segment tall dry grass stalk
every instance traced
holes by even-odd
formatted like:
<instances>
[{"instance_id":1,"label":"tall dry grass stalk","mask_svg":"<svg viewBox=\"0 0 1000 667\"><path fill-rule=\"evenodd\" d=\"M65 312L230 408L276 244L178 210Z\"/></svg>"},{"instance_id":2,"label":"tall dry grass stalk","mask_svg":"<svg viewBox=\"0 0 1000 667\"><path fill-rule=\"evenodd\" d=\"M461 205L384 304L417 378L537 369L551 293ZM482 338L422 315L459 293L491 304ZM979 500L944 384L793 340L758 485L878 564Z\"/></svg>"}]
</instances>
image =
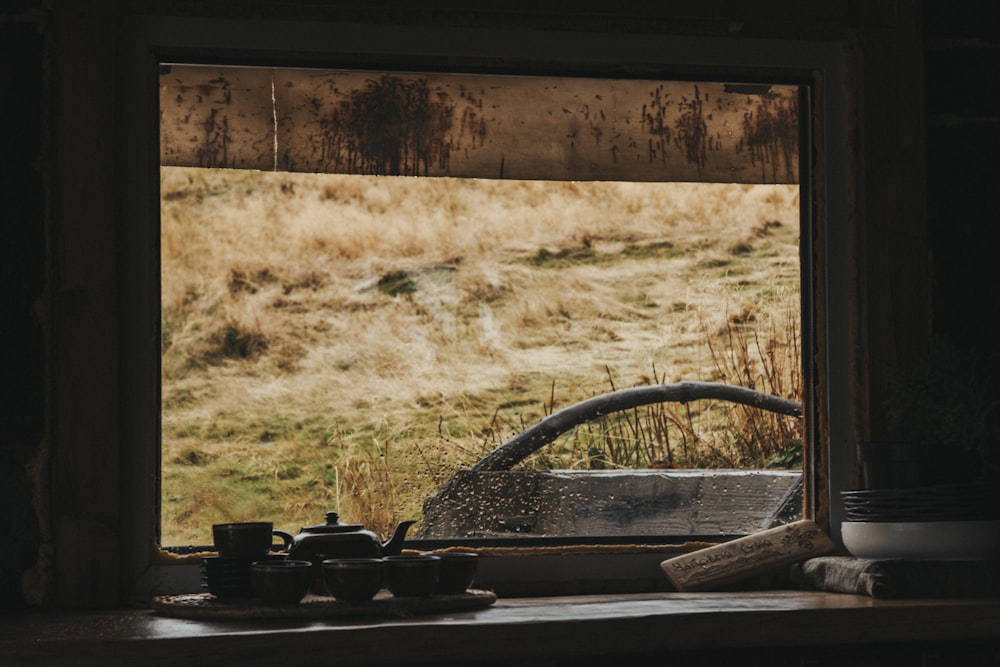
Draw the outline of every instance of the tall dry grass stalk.
<instances>
[{"instance_id":1,"label":"tall dry grass stalk","mask_svg":"<svg viewBox=\"0 0 1000 667\"><path fill-rule=\"evenodd\" d=\"M732 320L719 339L707 338L713 354L721 381L746 387L801 402L803 397L802 357L800 319L797 312L769 313L765 321L749 327L744 320L755 315L744 313ZM785 467L801 463L803 439L803 421L743 405L733 406L729 416L730 426L725 430L729 433L728 448L718 445L710 450L720 463L734 467L781 465Z\"/></svg>"},{"instance_id":2,"label":"tall dry grass stalk","mask_svg":"<svg viewBox=\"0 0 1000 667\"><path fill-rule=\"evenodd\" d=\"M161 170L161 221L164 543L183 544L204 540L212 521L254 515L293 529L316 522L339 501L345 520L384 525L419 516L421 501L458 467L466 466L546 413L607 390L610 376L621 386L661 381L722 379L728 370L719 355L743 355L739 337L707 337L725 329L726 312L753 313L757 319L740 324L747 356L777 313L798 313L798 196L796 187L692 184L558 183L343 176L167 168ZM652 434L636 446L608 433L601 437L620 451L642 451L636 461L683 458L690 464L723 464L738 457L693 454L714 427L668 412L648 418ZM252 473L254 460L294 461L282 475ZM566 464L592 466L599 456L587 448ZM773 354L790 353L789 369L799 362L789 348L775 344Z\"/></svg>"},{"instance_id":3,"label":"tall dry grass stalk","mask_svg":"<svg viewBox=\"0 0 1000 667\"><path fill-rule=\"evenodd\" d=\"M376 442L375 451L351 451L341 456L341 473L339 477L341 485L339 496L343 501L338 511L346 516L364 517L366 527L384 537L388 537L397 521L398 491L388 464L389 451Z\"/></svg>"}]
</instances>

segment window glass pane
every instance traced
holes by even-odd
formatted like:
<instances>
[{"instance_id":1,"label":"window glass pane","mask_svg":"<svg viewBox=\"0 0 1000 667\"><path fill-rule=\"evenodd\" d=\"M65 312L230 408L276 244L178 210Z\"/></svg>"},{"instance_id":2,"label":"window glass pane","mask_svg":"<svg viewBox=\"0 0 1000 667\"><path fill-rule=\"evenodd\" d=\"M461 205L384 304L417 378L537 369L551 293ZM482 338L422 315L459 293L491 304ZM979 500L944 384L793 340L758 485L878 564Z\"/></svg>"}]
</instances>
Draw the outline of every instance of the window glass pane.
<instances>
[{"instance_id":1,"label":"window glass pane","mask_svg":"<svg viewBox=\"0 0 1000 667\"><path fill-rule=\"evenodd\" d=\"M479 516L438 499L436 519L416 528L425 535L690 534L694 514L706 518L694 532L734 533L754 529L794 484L801 466L802 420L720 401L651 404L581 424L525 458L500 486L465 471L502 443L550 414L598 395L630 387L690 380L738 385L801 401L799 209L795 88L652 82L494 77L427 83L414 75L386 74L331 78L304 94L303 73L239 69L199 79L176 65L161 76L162 540L165 545L209 544L212 522L263 519L289 530L320 522L327 509L383 533L399 519L423 519L424 502L452 478L450 498L484 510ZM431 142L384 120L398 114L409 124L421 102ZM525 79L538 90L576 86L559 104L524 91ZM533 128L532 134L504 133L508 123ZM383 121L364 124L378 103ZM327 122L318 136L307 128Z\"/></svg>"}]
</instances>

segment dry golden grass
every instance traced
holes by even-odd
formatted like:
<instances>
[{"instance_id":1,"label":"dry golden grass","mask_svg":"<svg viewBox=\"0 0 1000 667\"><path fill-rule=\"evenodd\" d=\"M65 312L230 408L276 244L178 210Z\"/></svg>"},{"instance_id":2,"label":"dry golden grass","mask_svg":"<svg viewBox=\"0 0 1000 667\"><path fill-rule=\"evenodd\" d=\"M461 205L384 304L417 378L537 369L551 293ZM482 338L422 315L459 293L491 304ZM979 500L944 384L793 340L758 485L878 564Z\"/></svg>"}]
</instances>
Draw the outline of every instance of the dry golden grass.
<instances>
[{"instance_id":1,"label":"dry golden grass","mask_svg":"<svg viewBox=\"0 0 1000 667\"><path fill-rule=\"evenodd\" d=\"M401 518L419 518L421 500L458 467L470 465L492 447L549 412L610 389L609 374L619 388L656 381L731 380L728 358L763 376L762 360L778 342L742 346L731 334L784 342L799 327L798 187L694 184L556 183L344 176L166 168L161 169L163 368L163 544L207 544L211 522L263 518L291 530L318 521L328 508L379 530ZM715 457L689 454L687 464L727 464L736 452ZM792 380L780 390L797 393ZM777 374L793 372L785 362Z\"/></svg>"}]
</instances>

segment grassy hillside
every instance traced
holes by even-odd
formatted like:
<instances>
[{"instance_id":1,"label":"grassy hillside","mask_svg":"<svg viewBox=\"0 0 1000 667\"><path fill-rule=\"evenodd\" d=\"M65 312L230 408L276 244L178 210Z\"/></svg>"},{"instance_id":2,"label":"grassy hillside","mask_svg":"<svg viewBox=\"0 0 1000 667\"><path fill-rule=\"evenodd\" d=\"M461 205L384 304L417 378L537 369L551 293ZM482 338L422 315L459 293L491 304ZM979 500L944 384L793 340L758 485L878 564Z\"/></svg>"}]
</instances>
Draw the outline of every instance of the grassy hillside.
<instances>
[{"instance_id":1,"label":"grassy hillside","mask_svg":"<svg viewBox=\"0 0 1000 667\"><path fill-rule=\"evenodd\" d=\"M799 399L798 187L791 186L495 181L343 176L167 168L161 171L163 447L163 544L209 543L212 522L263 518L289 530L319 521L328 508L379 530L400 518L418 518L422 499L456 468L469 465L507 438L551 411L607 390L659 381L724 380ZM800 433L785 421L765 451L732 434L738 421L714 408L695 406L672 419L676 447L626 459L594 442L553 446L528 464L579 467L643 465L668 455L677 466L758 466L790 461Z\"/></svg>"}]
</instances>

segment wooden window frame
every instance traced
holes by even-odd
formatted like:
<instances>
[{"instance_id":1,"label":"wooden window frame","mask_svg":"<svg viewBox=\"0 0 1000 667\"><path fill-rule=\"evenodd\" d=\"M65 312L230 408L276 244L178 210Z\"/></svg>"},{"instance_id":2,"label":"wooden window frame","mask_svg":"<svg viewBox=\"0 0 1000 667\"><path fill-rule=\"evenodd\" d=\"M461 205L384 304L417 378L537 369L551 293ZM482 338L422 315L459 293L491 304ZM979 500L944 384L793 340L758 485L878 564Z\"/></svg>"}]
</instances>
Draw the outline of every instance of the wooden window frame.
<instances>
[{"instance_id":1,"label":"wooden window frame","mask_svg":"<svg viewBox=\"0 0 1000 667\"><path fill-rule=\"evenodd\" d=\"M786 41L678 36L489 30L461 28L155 18L126 20L119 52L119 146L119 324L121 381L119 446L122 466L120 567L122 587L129 597L169 591L181 580L190 581L190 571L179 577L178 568L164 566L156 545L159 521L159 332L158 191L157 74L160 61L331 67L461 67L501 69L521 73L566 71L614 77L616 72L656 71L657 76L753 78L803 84L812 90L811 113L802 115L808 141L801 147L800 162L809 162L810 181L801 183L810 240L802 245L811 269L804 285L803 328L809 328L807 358L814 361L804 399L808 448L806 463L806 516L818 520L838 542L842 512L833 498L850 484L853 464L850 407L851 305L849 268L850 188L851 159L847 139L852 101L846 97L846 47L838 42Z\"/></svg>"}]
</instances>

